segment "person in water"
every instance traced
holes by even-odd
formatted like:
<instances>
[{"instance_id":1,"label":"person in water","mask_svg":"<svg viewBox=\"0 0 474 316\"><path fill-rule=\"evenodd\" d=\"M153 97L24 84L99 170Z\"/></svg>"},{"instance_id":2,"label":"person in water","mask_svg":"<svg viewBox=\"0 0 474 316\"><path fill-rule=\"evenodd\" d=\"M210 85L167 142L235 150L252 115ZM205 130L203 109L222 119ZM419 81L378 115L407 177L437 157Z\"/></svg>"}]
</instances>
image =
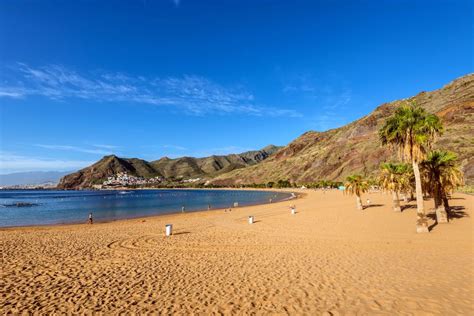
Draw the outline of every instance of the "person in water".
<instances>
[{"instance_id":1,"label":"person in water","mask_svg":"<svg viewBox=\"0 0 474 316\"><path fill-rule=\"evenodd\" d=\"M88 218L89 224L93 224L93 219L92 212L90 212L89 215L89 220Z\"/></svg>"}]
</instances>

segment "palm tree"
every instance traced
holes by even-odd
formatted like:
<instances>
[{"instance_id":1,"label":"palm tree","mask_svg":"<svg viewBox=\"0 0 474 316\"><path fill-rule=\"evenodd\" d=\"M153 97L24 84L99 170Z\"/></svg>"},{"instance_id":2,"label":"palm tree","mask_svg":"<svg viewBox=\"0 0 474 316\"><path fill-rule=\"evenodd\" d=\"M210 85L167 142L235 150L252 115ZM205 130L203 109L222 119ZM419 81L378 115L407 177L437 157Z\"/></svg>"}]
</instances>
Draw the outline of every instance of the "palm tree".
<instances>
[{"instance_id":1,"label":"palm tree","mask_svg":"<svg viewBox=\"0 0 474 316\"><path fill-rule=\"evenodd\" d=\"M448 199L448 194L452 194L455 189L460 186L464 185L464 179L463 174L461 170L457 164L453 166L445 169L441 174L441 181L443 189L444 189L443 202L445 208L449 213L450 209Z\"/></svg>"},{"instance_id":2,"label":"palm tree","mask_svg":"<svg viewBox=\"0 0 474 316\"><path fill-rule=\"evenodd\" d=\"M368 188L368 184L361 175L352 175L347 177L345 185L345 192L347 192L354 195L355 193L356 197L357 209L359 210L363 210L362 200L361 199L361 195L366 192L367 192Z\"/></svg>"},{"instance_id":3,"label":"palm tree","mask_svg":"<svg viewBox=\"0 0 474 316\"><path fill-rule=\"evenodd\" d=\"M413 193L415 190L415 179L412 166L410 164L402 163L404 164L399 164L400 182L400 188L401 192L403 192L405 198L405 202L408 202L408 195L410 195L410 199L413 199Z\"/></svg>"},{"instance_id":4,"label":"palm tree","mask_svg":"<svg viewBox=\"0 0 474 316\"><path fill-rule=\"evenodd\" d=\"M423 194L419 167L419 163L423 161L433 142L435 137L442 133L442 124L440 120L436 115L430 114L414 102L411 104L404 104L398 108L392 116L387 119L384 125L379 132L380 139L383 145L388 145L398 150L399 155L404 161L411 162L415 178L417 209L417 232L428 232L428 222L424 211Z\"/></svg>"},{"instance_id":5,"label":"palm tree","mask_svg":"<svg viewBox=\"0 0 474 316\"><path fill-rule=\"evenodd\" d=\"M399 193L400 192L405 189L407 179L406 174L409 169L407 164L399 163L383 163L381 166L381 172L379 182L382 188L392 193L393 206L393 210L397 212L401 212Z\"/></svg>"},{"instance_id":6,"label":"palm tree","mask_svg":"<svg viewBox=\"0 0 474 316\"><path fill-rule=\"evenodd\" d=\"M457 155L452 152L440 150L436 150L429 153L426 159L420 165L422 171L425 177L427 185L425 189L429 194L433 196L434 200L437 217L438 222L447 222L447 211L449 211L448 194L458 186L462 184L462 173L457 164Z\"/></svg>"}]
</instances>

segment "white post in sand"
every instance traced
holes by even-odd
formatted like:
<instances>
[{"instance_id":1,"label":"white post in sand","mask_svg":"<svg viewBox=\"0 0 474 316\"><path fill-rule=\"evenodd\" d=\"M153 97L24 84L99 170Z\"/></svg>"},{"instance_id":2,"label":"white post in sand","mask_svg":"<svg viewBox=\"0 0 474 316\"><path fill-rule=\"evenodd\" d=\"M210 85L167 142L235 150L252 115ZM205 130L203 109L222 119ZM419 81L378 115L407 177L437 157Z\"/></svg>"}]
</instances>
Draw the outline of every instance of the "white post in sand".
<instances>
[{"instance_id":1,"label":"white post in sand","mask_svg":"<svg viewBox=\"0 0 474 316\"><path fill-rule=\"evenodd\" d=\"M296 214L296 210L294 206L292 206L291 209L291 214L294 215Z\"/></svg>"},{"instance_id":2,"label":"white post in sand","mask_svg":"<svg viewBox=\"0 0 474 316\"><path fill-rule=\"evenodd\" d=\"M239 204L238 202L234 202L233 207L236 208L240 205Z\"/></svg>"},{"instance_id":3,"label":"white post in sand","mask_svg":"<svg viewBox=\"0 0 474 316\"><path fill-rule=\"evenodd\" d=\"M171 236L172 234L172 224L166 224L165 227L165 235L167 236Z\"/></svg>"},{"instance_id":4,"label":"white post in sand","mask_svg":"<svg viewBox=\"0 0 474 316\"><path fill-rule=\"evenodd\" d=\"M249 216L248 219L249 224L253 224L254 222L254 216Z\"/></svg>"}]
</instances>

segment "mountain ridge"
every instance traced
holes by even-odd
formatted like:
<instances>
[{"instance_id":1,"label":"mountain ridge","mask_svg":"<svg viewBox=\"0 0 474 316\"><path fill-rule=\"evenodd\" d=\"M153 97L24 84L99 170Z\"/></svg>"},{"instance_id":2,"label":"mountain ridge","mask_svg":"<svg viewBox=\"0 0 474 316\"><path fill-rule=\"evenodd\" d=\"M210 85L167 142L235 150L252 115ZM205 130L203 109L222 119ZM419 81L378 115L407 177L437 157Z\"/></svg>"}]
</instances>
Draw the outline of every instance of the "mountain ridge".
<instances>
[{"instance_id":1,"label":"mountain ridge","mask_svg":"<svg viewBox=\"0 0 474 316\"><path fill-rule=\"evenodd\" d=\"M386 147L382 147L378 139L378 130L387 117L391 115L399 105L407 101L415 101L429 112L439 115L445 126L445 132L435 143L435 148L447 149L457 153L468 184L473 183L474 179L474 135L472 127L474 123L474 74L469 74L456 79L439 89L428 92L422 92L412 97L381 104L370 113L361 118L341 127L322 132L308 131L281 149L274 155L257 166L251 166L241 170L235 170L215 178L212 183L218 185L237 185L255 183L266 183L271 181L286 180L299 183L306 183L324 179L329 180L343 180L349 173L359 173L370 176L376 173L381 162L393 160L397 160L397 156Z\"/></svg>"},{"instance_id":2,"label":"mountain ridge","mask_svg":"<svg viewBox=\"0 0 474 316\"><path fill-rule=\"evenodd\" d=\"M107 155L92 165L65 176L61 179L58 185L58 189L81 189L90 188L94 185L99 184L109 177L122 173L126 173L133 176L146 178L159 177L171 181L187 178L201 178L208 179L217 175L261 162L277 151L281 147L270 145L259 150L243 152L239 154L219 155L198 158L190 157L171 158L165 157L150 162L139 158L122 158L115 155Z\"/></svg>"},{"instance_id":3,"label":"mountain ridge","mask_svg":"<svg viewBox=\"0 0 474 316\"><path fill-rule=\"evenodd\" d=\"M58 187L67 189L86 188L115 173L123 171L145 177L157 176L172 180L187 178L199 178L217 186L235 186L267 183L282 180L303 184L323 180L341 181L350 173L360 173L367 176L374 176L377 172L381 162L398 160L395 153L380 144L378 137L378 131L386 119L404 102L415 101L429 112L437 114L444 123L445 133L435 141L434 148L441 148L457 152L467 185L474 183L474 99L474 73L456 79L439 89L428 92L422 92L412 97L381 104L370 113L344 126L321 132L307 131L286 146L278 147L271 145L260 150L236 154L198 158L189 157L171 158L165 157L149 162L136 158L127 159L114 156L107 156L95 164L63 178Z\"/></svg>"}]
</instances>

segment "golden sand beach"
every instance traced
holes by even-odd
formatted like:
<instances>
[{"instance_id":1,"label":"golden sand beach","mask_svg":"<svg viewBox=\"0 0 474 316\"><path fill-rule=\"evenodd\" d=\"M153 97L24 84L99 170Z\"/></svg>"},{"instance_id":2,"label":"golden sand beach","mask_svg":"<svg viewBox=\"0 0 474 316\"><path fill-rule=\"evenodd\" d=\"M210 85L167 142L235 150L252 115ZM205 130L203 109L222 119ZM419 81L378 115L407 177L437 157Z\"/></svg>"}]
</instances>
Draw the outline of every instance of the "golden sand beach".
<instances>
[{"instance_id":1,"label":"golden sand beach","mask_svg":"<svg viewBox=\"0 0 474 316\"><path fill-rule=\"evenodd\" d=\"M166 314L280 314L303 315L373 314L382 315L474 315L473 195L455 194L451 201L455 214L450 223L433 226L430 234L416 234L415 229L416 209L413 202L401 213L394 213L391 208L391 196L380 193L365 194L363 199L370 198L372 206L362 211L356 211L354 197L335 191L305 191L306 195L298 200L234 209L230 212L216 211L170 215L106 223L1 229L0 234L1 260L0 285L0 309L2 314L16 314L28 311L44 313L117 313L122 312L141 313L152 312ZM173 223L174 236L164 237L164 225ZM289 206L294 203L298 214L291 216ZM248 215L255 216L256 223L250 225L247 220ZM426 201L427 208L432 207L432 201Z\"/></svg>"}]
</instances>

